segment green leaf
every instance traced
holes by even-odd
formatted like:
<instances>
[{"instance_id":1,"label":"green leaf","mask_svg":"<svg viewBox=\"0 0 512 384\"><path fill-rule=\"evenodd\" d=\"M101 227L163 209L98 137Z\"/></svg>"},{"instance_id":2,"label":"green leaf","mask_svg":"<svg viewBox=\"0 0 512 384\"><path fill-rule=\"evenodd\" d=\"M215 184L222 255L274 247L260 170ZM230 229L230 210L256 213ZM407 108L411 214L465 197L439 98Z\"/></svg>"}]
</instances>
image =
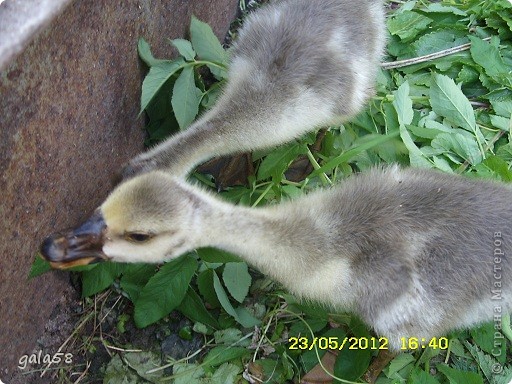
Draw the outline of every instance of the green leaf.
<instances>
[{"instance_id":1,"label":"green leaf","mask_svg":"<svg viewBox=\"0 0 512 384\"><path fill-rule=\"evenodd\" d=\"M230 302L228 297L223 287L217 274L214 271L213 275L214 283L214 288L220 303L224 310L230 315L239 323L244 327L250 327L254 326L254 321L255 319L251 316L247 316L247 313L241 310L244 308L235 309Z\"/></svg>"},{"instance_id":2,"label":"green leaf","mask_svg":"<svg viewBox=\"0 0 512 384\"><path fill-rule=\"evenodd\" d=\"M171 101L174 113L181 129L188 127L198 114L200 101L201 101L202 93L199 88L195 86L194 71L192 66L188 66L183 69L175 83L173 88L173 92Z\"/></svg>"},{"instance_id":3,"label":"green leaf","mask_svg":"<svg viewBox=\"0 0 512 384\"><path fill-rule=\"evenodd\" d=\"M224 268L223 276L223 280L225 285L229 292L238 302L242 303L245 298L248 294L252 279L248 271L248 265L244 262L236 262L234 263L227 263Z\"/></svg>"},{"instance_id":4,"label":"green leaf","mask_svg":"<svg viewBox=\"0 0 512 384\"><path fill-rule=\"evenodd\" d=\"M371 349L361 349L357 348L355 349L343 348L338 355L334 367L334 375L345 380L356 380L362 376L367 371L371 358L372 353Z\"/></svg>"},{"instance_id":5,"label":"green leaf","mask_svg":"<svg viewBox=\"0 0 512 384\"><path fill-rule=\"evenodd\" d=\"M455 369L443 364L438 364L436 367L438 371L444 374L449 380L450 384L458 384L462 383L467 384L483 384L483 378L479 375L475 373L471 372L467 372Z\"/></svg>"},{"instance_id":6,"label":"green leaf","mask_svg":"<svg viewBox=\"0 0 512 384\"><path fill-rule=\"evenodd\" d=\"M403 353L395 357L389 364L386 368L386 375L390 378L395 378L397 373L401 370L408 365L414 363L415 359L411 354Z\"/></svg>"},{"instance_id":7,"label":"green leaf","mask_svg":"<svg viewBox=\"0 0 512 384\"><path fill-rule=\"evenodd\" d=\"M125 268L126 264L106 262L107 263L100 264L92 270L82 272L82 297L88 297L105 289L111 285L117 277L119 277Z\"/></svg>"},{"instance_id":8,"label":"green leaf","mask_svg":"<svg viewBox=\"0 0 512 384\"><path fill-rule=\"evenodd\" d=\"M126 266L126 267L120 280L120 285L123 290L128 294L132 302L136 301L141 291L148 281L156 272L156 268L154 265L146 264L130 264Z\"/></svg>"},{"instance_id":9,"label":"green leaf","mask_svg":"<svg viewBox=\"0 0 512 384\"><path fill-rule=\"evenodd\" d=\"M152 352L146 351L142 352L129 352L123 354L123 360L127 363L129 367L136 371L139 376L144 379L151 383L160 383L163 375L162 369L152 373L146 373L159 365L161 361L159 354Z\"/></svg>"},{"instance_id":10,"label":"green leaf","mask_svg":"<svg viewBox=\"0 0 512 384\"><path fill-rule=\"evenodd\" d=\"M411 373L409 377L409 381L408 382L412 384L439 384L439 381L428 373L421 369L417 367L415 367Z\"/></svg>"},{"instance_id":11,"label":"green leaf","mask_svg":"<svg viewBox=\"0 0 512 384\"><path fill-rule=\"evenodd\" d=\"M512 68L506 65L497 47L474 36L470 36L471 44L470 52L473 59L476 63L483 67L487 75L500 82L502 77L508 76Z\"/></svg>"},{"instance_id":12,"label":"green leaf","mask_svg":"<svg viewBox=\"0 0 512 384\"><path fill-rule=\"evenodd\" d=\"M243 261L239 257L226 251L224 251L214 248L209 247L205 247L199 249L196 251L200 258L204 261L211 263L221 263L238 262Z\"/></svg>"},{"instance_id":13,"label":"green leaf","mask_svg":"<svg viewBox=\"0 0 512 384\"><path fill-rule=\"evenodd\" d=\"M148 282L141 292L135 304L134 319L137 327L142 328L157 321L167 315L181 303L185 296L188 290L188 286L197 267L197 261L192 257L188 255L184 255L163 265L160 269Z\"/></svg>"},{"instance_id":14,"label":"green leaf","mask_svg":"<svg viewBox=\"0 0 512 384\"><path fill-rule=\"evenodd\" d=\"M185 63L182 58L176 60L171 62L161 62L151 67L142 84L141 107L140 113L145 110L154 97L165 83L176 73L183 68Z\"/></svg>"},{"instance_id":15,"label":"green leaf","mask_svg":"<svg viewBox=\"0 0 512 384\"><path fill-rule=\"evenodd\" d=\"M191 21L190 32L192 45L196 53L202 60L211 62L211 64L207 64L208 68L212 71L216 78L221 79L227 77L227 71L228 57L225 51L209 25L199 20L193 16Z\"/></svg>"},{"instance_id":16,"label":"green leaf","mask_svg":"<svg viewBox=\"0 0 512 384\"><path fill-rule=\"evenodd\" d=\"M412 40L416 37L418 33L426 29L428 25L432 23L433 20L416 12L412 11L404 11L388 19L387 23L389 32L393 35L398 35L404 43Z\"/></svg>"},{"instance_id":17,"label":"green leaf","mask_svg":"<svg viewBox=\"0 0 512 384\"><path fill-rule=\"evenodd\" d=\"M422 36L412 44L416 51L416 55L421 56L438 52L447 49L462 45L468 42L467 37L463 36L464 32L461 31L460 36L453 30L442 30L440 31L436 31Z\"/></svg>"},{"instance_id":18,"label":"green leaf","mask_svg":"<svg viewBox=\"0 0 512 384\"><path fill-rule=\"evenodd\" d=\"M306 144L298 143L291 143L277 148L264 158L259 167L258 172L258 179L262 180L271 177L280 178L293 160L295 160L299 155L307 153L308 148Z\"/></svg>"},{"instance_id":19,"label":"green leaf","mask_svg":"<svg viewBox=\"0 0 512 384\"><path fill-rule=\"evenodd\" d=\"M217 346L209 351L209 352L205 357L203 361L204 365L212 366L212 367L220 365L226 362L230 362L245 356L251 353L251 351L244 347Z\"/></svg>"},{"instance_id":20,"label":"green leaf","mask_svg":"<svg viewBox=\"0 0 512 384\"><path fill-rule=\"evenodd\" d=\"M242 306L235 308L236 315L237 315L236 319L243 327L248 328L252 328L257 325L261 323L261 321L253 316L249 311L248 309Z\"/></svg>"},{"instance_id":21,"label":"green leaf","mask_svg":"<svg viewBox=\"0 0 512 384\"><path fill-rule=\"evenodd\" d=\"M47 272L52 269L49 263L41 257L39 253L38 253L35 258L30 270L28 278L30 279L38 276Z\"/></svg>"},{"instance_id":22,"label":"green leaf","mask_svg":"<svg viewBox=\"0 0 512 384\"><path fill-rule=\"evenodd\" d=\"M122 384L137 383L139 379L136 373L127 367L119 355L115 354L110 361L107 366L104 373L103 378L103 383L114 384Z\"/></svg>"},{"instance_id":23,"label":"green leaf","mask_svg":"<svg viewBox=\"0 0 512 384\"><path fill-rule=\"evenodd\" d=\"M142 38L140 38L138 42L138 53L141 59L150 67L151 67L160 63L168 62L169 61L154 58L154 56L152 55L150 47L148 43Z\"/></svg>"},{"instance_id":24,"label":"green leaf","mask_svg":"<svg viewBox=\"0 0 512 384\"><path fill-rule=\"evenodd\" d=\"M237 365L228 363L224 363L218 368L212 376L209 382L212 384L234 384L236 377L241 370Z\"/></svg>"},{"instance_id":25,"label":"green leaf","mask_svg":"<svg viewBox=\"0 0 512 384\"><path fill-rule=\"evenodd\" d=\"M208 325L214 329L218 329L219 325L217 321L205 307L201 299L194 289L190 287L187 292L185 297L177 308L181 312L187 317L192 320L198 322Z\"/></svg>"},{"instance_id":26,"label":"green leaf","mask_svg":"<svg viewBox=\"0 0 512 384\"><path fill-rule=\"evenodd\" d=\"M204 382L203 377L205 373L203 367L200 365L195 364L179 363L174 363L173 366L173 374L175 377L172 383L175 384L203 384Z\"/></svg>"},{"instance_id":27,"label":"green leaf","mask_svg":"<svg viewBox=\"0 0 512 384\"><path fill-rule=\"evenodd\" d=\"M193 48L191 42L185 39L173 39L175 40L171 40L172 45L177 49L180 54L181 55L188 61L193 61L196 55L196 53Z\"/></svg>"},{"instance_id":28,"label":"green leaf","mask_svg":"<svg viewBox=\"0 0 512 384\"><path fill-rule=\"evenodd\" d=\"M474 133L476 132L476 124L475 115L472 106L467 98L453 80L447 76L438 74L433 74L433 78L430 95L431 106L435 113L446 118L451 122L457 126Z\"/></svg>"},{"instance_id":29,"label":"green leaf","mask_svg":"<svg viewBox=\"0 0 512 384\"><path fill-rule=\"evenodd\" d=\"M451 134L443 133L438 135L432 140L431 144L433 148L439 148L446 152L447 151L452 151L459 156L473 165L481 163L483 159L476 140L472 137L459 133Z\"/></svg>"},{"instance_id":30,"label":"green leaf","mask_svg":"<svg viewBox=\"0 0 512 384\"><path fill-rule=\"evenodd\" d=\"M359 140L349 149L344 152L338 156L330 160L319 168L314 171L310 174L310 178L311 178L321 173L326 173L330 171L341 164L348 161L352 159L361 153L365 151L375 147L392 139L398 136L400 132L396 131L397 132L392 132L386 135L367 135L363 137Z\"/></svg>"},{"instance_id":31,"label":"green leaf","mask_svg":"<svg viewBox=\"0 0 512 384\"><path fill-rule=\"evenodd\" d=\"M500 116L494 115L490 115L490 119L493 126L502 130L506 132L512 132L512 120L511 118L507 118Z\"/></svg>"},{"instance_id":32,"label":"green leaf","mask_svg":"<svg viewBox=\"0 0 512 384\"><path fill-rule=\"evenodd\" d=\"M242 338L242 331L236 328L229 328L227 329L221 330L214 332L215 343L218 344L223 344L230 345L237 342L238 341Z\"/></svg>"},{"instance_id":33,"label":"green leaf","mask_svg":"<svg viewBox=\"0 0 512 384\"><path fill-rule=\"evenodd\" d=\"M410 88L408 83L406 80L398 89L397 91L393 92L395 97L393 101L393 105L397 113L398 117L399 124L404 125L408 125L412 123L414 115L412 100L409 96L409 92Z\"/></svg>"},{"instance_id":34,"label":"green leaf","mask_svg":"<svg viewBox=\"0 0 512 384\"><path fill-rule=\"evenodd\" d=\"M465 342L466 347L474 358L480 368L482 372L489 382L494 384L497 380L493 380L496 375L496 367L499 367L500 371L506 360L506 339L501 335L500 343L501 343L500 347L494 350L494 354L495 354L502 358L501 364L498 364L497 360L493 357L485 353L476 346L472 345L468 342ZM490 338L491 344L494 340L491 335Z\"/></svg>"},{"instance_id":35,"label":"green leaf","mask_svg":"<svg viewBox=\"0 0 512 384\"><path fill-rule=\"evenodd\" d=\"M501 158L496 156L490 156L483 162L488 167L503 181L508 182L512 181L512 171L509 170L509 167L507 162Z\"/></svg>"},{"instance_id":36,"label":"green leaf","mask_svg":"<svg viewBox=\"0 0 512 384\"><path fill-rule=\"evenodd\" d=\"M410 165L414 167L431 168L432 166L431 162L430 162L416 145L412 139L408 131L404 125L400 125L400 135L405 145L409 152Z\"/></svg>"},{"instance_id":37,"label":"green leaf","mask_svg":"<svg viewBox=\"0 0 512 384\"><path fill-rule=\"evenodd\" d=\"M199 291L209 305L213 308L217 308L221 306L214 288L213 275L214 271L211 269L207 269L200 273L197 278L197 283Z\"/></svg>"}]
</instances>

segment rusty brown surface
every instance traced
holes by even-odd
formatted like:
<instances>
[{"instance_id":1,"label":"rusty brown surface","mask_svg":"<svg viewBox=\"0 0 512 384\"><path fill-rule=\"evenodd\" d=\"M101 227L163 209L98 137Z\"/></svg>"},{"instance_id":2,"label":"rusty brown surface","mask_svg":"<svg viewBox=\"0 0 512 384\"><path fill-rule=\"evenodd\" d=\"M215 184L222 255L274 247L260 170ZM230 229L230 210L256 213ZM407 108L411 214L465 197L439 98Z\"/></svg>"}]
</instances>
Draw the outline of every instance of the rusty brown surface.
<instances>
[{"instance_id":1,"label":"rusty brown surface","mask_svg":"<svg viewBox=\"0 0 512 384\"><path fill-rule=\"evenodd\" d=\"M184 37L192 13L211 24L218 36L223 36L235 14L237 0L148 0L130 1L82 0L72 2L50 25L33 40L17 58L0 73L0 191L2 195L0 206L0 330L0 379L10 384L9 376L17 372L18 358L37 349L36 341L44 332L45 324L62 295L69 291L68 275L63 272L52 272L30 281L27 277L35 253L42 239L52 231L75 225L89 214L111 190L113 176L124 162L142 149L142 119L137 119L143 69L136 52L137 39L142 36L149 42L157 56L168 56L171 51L166 38ZM42 351L49 354L57 351Z\"/></svg>"}]
</instances>

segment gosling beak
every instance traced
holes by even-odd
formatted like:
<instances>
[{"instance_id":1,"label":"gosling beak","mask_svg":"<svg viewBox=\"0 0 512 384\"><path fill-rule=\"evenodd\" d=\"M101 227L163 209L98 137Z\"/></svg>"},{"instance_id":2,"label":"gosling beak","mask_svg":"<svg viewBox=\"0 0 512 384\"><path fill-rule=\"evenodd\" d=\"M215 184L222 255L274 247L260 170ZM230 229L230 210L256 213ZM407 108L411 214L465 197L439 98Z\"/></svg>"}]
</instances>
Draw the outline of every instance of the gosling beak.
<instances>
[{"instance_id":1,"label":"gosling beak","mask_svg":"<svg viewBox=\"0 0 512 384\"><path fill-rule=\"evenodd\" d=\"M75 266L85 265L109 259L102 251L106 229L106 225L101 213L98 209L89 219L77 228L63 233L56 233L46 238L43 242L40 249L42 255L50 264L54 269L66 269Z\"/></svg>"}]
</instances>

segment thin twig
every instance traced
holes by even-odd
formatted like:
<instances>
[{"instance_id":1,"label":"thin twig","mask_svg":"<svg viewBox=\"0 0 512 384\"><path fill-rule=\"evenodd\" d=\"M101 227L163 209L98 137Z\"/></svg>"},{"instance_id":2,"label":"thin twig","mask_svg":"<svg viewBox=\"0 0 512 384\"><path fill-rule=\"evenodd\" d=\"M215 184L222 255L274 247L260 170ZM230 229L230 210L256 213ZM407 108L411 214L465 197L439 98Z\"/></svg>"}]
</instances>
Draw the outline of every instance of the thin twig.
<instances>
[{"instance_id":1,"label":"thin twig","mask_svg":"<svg viewBox=\"0 0 512 384\"><path fill-rule=\"evenodd\" d=\"M467 43L462 45L443 50L426 55L408 59L401 60L390 62L381 63L381 67L384 69L392 69L399 68L421 63L430 61L439 58L451 55L452 54L461 52L470 49L472 43ZM482 39L486 41L490 40L490 37Z\"/></svg>"},{"instance_id":2,"label":"thin twig","mask_svg":"<svg viewBox=\"0 0 512 384\"><path fill-rule=\"evenodd\" d=\"M106 342L105 340L104 346L107 348L127 353L134 352L138 353L143 352L143 350L137 349L126 349L120 348L106 344Z\"/></svg>"},{"instance_id":3,"label":"thin twig","mask_svg":"<svg viewBox=\"0 0 512 384\"><path fill-rule=\"evenodd\" d=\"M91 365L91 362L87 362L86 368L85 369L73 384L79 384L80 381L85 377L88 372Z\"/></svg>"}]
</instances>

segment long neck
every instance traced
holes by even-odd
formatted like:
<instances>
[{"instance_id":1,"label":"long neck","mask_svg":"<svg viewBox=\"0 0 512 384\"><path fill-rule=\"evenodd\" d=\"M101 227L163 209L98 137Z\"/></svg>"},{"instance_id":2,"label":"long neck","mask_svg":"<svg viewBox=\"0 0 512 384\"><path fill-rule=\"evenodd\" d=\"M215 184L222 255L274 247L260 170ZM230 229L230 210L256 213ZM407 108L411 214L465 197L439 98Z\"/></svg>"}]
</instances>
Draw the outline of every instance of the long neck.
<instances>
[{"instance_id":1,"label":"long neck","mask_svg":"<svg viewBox=\"0 0 512 384\"><path fill-rule=\"evenodd\" d=\"M221 145L219 138L212 133L215 129L206 118L200 119L189 128L171 137L164 142L145 153L142 157L154 160L156 162L159 169L164 169L175 176L180 177L185 177L194 167L210 158L219 154Z\"/></svg>"},{"instance_id":2,"label":"long neck","mask_svg":"<svg viewBox=\"0 0 512 384\"><path fill-rule=\"evenodd\" d=\"M321 226L299 208L299 204L286 204L274 207L253 209L233 206L210 197L210 209L205 210L202 220L203 227L207 229L202 246L211 246L226 250L236 254L260 271L278 281L295 294L310 299L318 299L336 306L351 306L350 294L341 292L350 285L350 273L347 259L343 259L341 250L337 250L323 230Z\"/></svg>"}]
</instances>

